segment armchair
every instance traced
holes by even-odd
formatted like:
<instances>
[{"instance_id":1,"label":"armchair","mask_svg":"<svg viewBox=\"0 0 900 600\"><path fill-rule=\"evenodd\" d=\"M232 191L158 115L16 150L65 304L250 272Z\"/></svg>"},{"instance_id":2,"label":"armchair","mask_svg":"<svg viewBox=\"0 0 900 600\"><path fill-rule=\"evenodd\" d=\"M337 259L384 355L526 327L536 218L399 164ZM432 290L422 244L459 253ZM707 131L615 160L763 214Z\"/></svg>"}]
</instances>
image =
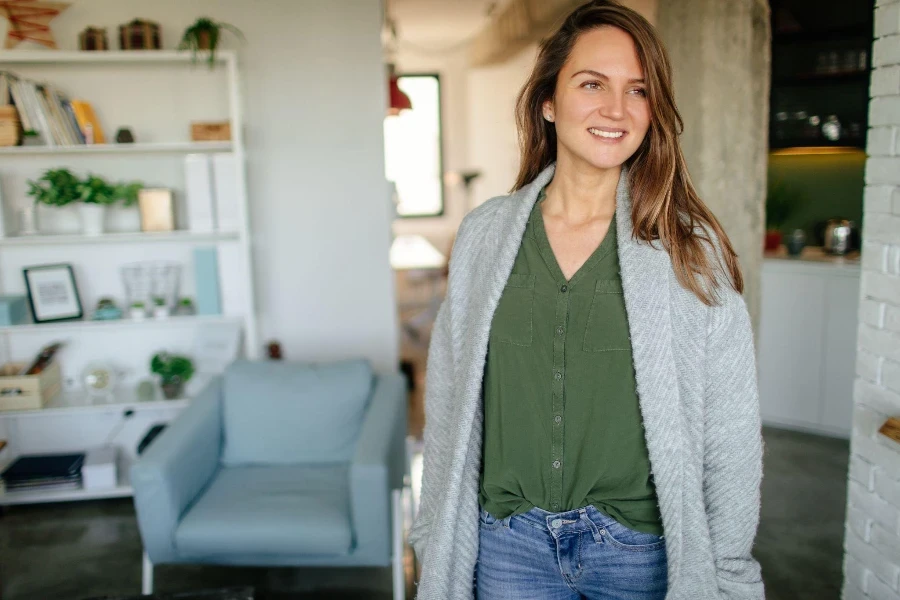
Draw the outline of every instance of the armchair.
<instances>
[{"instance_id":1,"label":"armchair","mask_svg":"<svg viewBox=\"0 0 900 600\"><path fill-rule=\"evenodd\" d=\"M255 566L393 566L394 599L403 599L401 492L408 469L406 449L407 409L405 380L398 374L376 374L365 360L348 360L320 365L279 361L240 361L212 380L133 465L130 472L139 527L144 547L143 593L152 593L154 564L186 563Z\"/></svg>"}]
</instances>

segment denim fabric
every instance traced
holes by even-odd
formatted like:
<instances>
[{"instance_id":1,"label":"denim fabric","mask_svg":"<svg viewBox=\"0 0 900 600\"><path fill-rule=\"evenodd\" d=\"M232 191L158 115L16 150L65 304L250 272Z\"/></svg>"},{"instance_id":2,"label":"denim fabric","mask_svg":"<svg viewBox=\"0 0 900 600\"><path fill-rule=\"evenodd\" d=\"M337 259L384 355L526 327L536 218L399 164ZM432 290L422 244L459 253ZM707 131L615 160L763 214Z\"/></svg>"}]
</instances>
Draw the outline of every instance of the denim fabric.
<instances>
[{"instance_id":1,"label":"denim fabric","mask_svg":"<svg viewBox=\"0 0 900 600\"><path fill-rule=\"evenodd\" d=\"M484 509L480 511L479 552L475 576L476 600L581 600L664 600L667 590L667 563L664 537L629 529L590 505L575 510L553 513L537 508L515 516L497 519Z\"/></svg>"}]
</instances>

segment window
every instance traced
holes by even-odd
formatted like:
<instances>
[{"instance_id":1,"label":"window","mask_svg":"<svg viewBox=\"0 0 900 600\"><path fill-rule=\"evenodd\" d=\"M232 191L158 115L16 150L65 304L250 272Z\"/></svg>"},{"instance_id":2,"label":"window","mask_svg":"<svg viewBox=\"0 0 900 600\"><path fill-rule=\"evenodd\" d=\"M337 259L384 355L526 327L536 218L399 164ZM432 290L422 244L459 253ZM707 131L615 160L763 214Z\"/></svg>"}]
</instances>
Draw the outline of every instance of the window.
<instances>
[{"instance_id":1,"label":"window","mask_svg":"<svg viewBox=\"0 0 900 600\"><path fill-rule=\"evenodd\" d=\"M413 109L385 118L384 125L386 178L396 185L397 216L402 217L430 217L443 215L444 209L444 198L440 96L440 80L437 74L410 74L398 77L398 86L410 99Z\"/></svg>"}]
</instances>

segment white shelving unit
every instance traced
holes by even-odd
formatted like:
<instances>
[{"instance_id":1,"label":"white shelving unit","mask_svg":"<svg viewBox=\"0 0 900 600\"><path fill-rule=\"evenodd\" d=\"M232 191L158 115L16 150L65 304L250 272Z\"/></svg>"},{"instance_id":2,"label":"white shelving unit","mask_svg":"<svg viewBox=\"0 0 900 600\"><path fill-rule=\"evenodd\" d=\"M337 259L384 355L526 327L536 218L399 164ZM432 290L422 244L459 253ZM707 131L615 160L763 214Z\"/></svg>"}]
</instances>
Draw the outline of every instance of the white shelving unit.
<instances>
[{"instance_id":1,"label":"white shelving unit","mask_svg":"<svg viewBox=\"0 0 900 600\"><path fill-rule=\"evenodd\" d=\"M240 328L242 340L240 355L254 359L260 355L254 292L243 136L243 119L237 56L231 51L218 51L213 69L202 55L195 65L190 54L172 51L113 51L73 52L0 50L0 69L31 79L50 83L71 97L91 102L109 140L114 138L117 127L130 126L137 139L136 143L0 148L0 294L26 294L22 268L30 265L70 263L73 267L86 320L0 327L0 361L26 361L54 340L66 343L59 357L65 392L41 410L0 411L0 437L9 443L0 453L0 471L21 454L76 451L111 444L119 448L119 482L115 488L5 493L0 485L0 505L80 500L131 496L127 467L136 459L136 446L153 425L170 421L190 402L190 398L137 402L134 390L137 382L149 376L149 358L160 349L190 354L198 330L213 327ZM39 225L47 224L39 235L17 236L16 208L28 202L26 182L47 169L65 166L78 174L95 173L113 180L142 180L149 186L172 188L176 204L176 221L185 222L184 157L197 154L233 153L237 167L233 183L240 199L240 226L224 231L198 232L182 229L170 232L140 232L136 208L119 210L108 219L109 233L97 236L82 236L64 210L41 207ZM196 247L215 247L218 258L222 314L108 321L89 320L98 298L111 295L124 308L125 292L118 269L124 264L149 259L177 261L183 265L180 295L194 295L192 254ZM113 397L100 402L89 399L77 381L84 366L97 360L114 365L124 381ZM232 140L222 142L194 142L189 139L190 121L230 120ZM208 374L197 374L194 390Z\"/></svg>"}]
</instances>

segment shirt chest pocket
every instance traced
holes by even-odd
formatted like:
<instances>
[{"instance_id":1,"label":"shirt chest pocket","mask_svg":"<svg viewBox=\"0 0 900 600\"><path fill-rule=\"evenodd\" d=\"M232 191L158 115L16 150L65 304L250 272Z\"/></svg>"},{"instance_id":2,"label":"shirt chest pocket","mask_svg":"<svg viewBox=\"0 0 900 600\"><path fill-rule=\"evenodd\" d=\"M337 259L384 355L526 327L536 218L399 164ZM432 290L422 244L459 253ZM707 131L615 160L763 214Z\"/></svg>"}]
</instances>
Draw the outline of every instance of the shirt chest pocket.
<instances>
[{"instance_id":1,"label":"shirt chest pocket","mask_svg":"<svg viewBox=\"0 0 900 600\"><path fill-rule=\"evenodd\" d=\"M507 343L522 346L531 346L533 338L533 322L535 275L531 274L514 274L509 275L508 279L493 317L491 329L491 339L495 342Z\"/></svg>"},{"instance_id":2,"label":"shirt chest pocket","mask_svg":"<svg viewBox=\"0 0 900 600\"><path fill-rule=\"evenodd\" d=\"M617 280L600 280L596 283L584 335L583 348L584 352L600 352L626 350L631 348L624 294L621 282Z\"/></svg>"}]
</instances>

